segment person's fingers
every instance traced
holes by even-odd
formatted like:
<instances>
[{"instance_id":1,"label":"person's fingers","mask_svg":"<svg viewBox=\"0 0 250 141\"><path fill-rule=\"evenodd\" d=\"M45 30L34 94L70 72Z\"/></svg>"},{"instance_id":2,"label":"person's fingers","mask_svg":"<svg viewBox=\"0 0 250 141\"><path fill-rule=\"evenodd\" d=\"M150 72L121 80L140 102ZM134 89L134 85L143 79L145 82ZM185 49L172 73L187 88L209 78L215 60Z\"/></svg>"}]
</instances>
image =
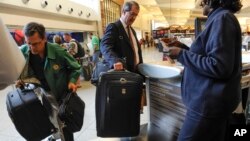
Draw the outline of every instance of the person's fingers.
<instances>
[{"instance_id":1,"label":"person's fingers","mask_svg":"<svg viewBox=\"0 0 250 141\"><path fill-rule=\"evenodd\" d=\"M114 64L114 70L122 70L123 68L123 64L120 62L118 62Z\"/></svg>"},{"instance_id":2,"label":"person's fingers","mask_svg":"<svg viewBox=\"0 0 250 141\"><path fill-rule=\"evenodd\" d=\"M76 92L77 90L77 86L72 88L72 92Z\"/></svg>"},{"instance_id":3,"label":"person's fingers","mask_svg":"<svg viewBox=\"0 0 250 141\"><path fill-rule=\"evenodd\" d=\"M20 80L18 80L15 82L15 86L16 88L24 86L24 82Z\"/></svg>"},{"instance_id":4,"label":"person's fingers","mask_svg":"<svg viewBox=\"0 0 250 141\"><path fill-rule=\"evenodd\" d=\"M77 85L73 83L69 83L68 88L70 90L73 92L76 92L77 90Z\"/></svg>"},{"instance_id":5,"label":"person's fingers","mask_svg":"<svg viewBox=\"0 0 250 141\"><path fill-rule=\"evenodd\" d=\"M182 49L177 47L173 47L169 49L169 55L171 59L176 59L179 54L180 50L182 50Z\"/></svg>"}]
</instances>

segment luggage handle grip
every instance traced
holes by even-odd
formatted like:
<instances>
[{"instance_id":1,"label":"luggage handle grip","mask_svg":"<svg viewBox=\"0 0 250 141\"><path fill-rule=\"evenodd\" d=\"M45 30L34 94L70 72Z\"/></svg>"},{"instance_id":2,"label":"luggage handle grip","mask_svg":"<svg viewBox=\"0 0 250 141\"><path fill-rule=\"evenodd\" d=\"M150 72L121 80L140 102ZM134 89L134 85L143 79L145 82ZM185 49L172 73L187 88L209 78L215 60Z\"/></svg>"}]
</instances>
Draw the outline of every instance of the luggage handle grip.
<instances>
[{"instance_id":1,"label":"luggage handle grip","mask_svg":"<svg viewBox=\"0 0 250 141\"><path fill-rule=\"evenodd\" d=\"M27 92L34 90L36 87L37 89L37 85L32 83L24 83L24 85L22 85L19 87L22 92L23 92L25 93L23 94L28 94L24 92Z\"/></svg>"}]
</instances>

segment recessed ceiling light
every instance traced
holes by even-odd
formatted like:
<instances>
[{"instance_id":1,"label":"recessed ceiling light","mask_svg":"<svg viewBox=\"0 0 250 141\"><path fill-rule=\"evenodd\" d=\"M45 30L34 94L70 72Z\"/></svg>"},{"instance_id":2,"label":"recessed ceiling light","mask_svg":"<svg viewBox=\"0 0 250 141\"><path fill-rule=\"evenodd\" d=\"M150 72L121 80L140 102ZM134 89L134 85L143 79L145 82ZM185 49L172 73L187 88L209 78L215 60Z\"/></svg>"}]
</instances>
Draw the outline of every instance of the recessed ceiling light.
<instances>
[{"instance_id":1,"label":"recessed ceiling light","mask_svg":"<svg viewBox=\"0 0 250 141\"><path fill-rule=\"evenodd\" d=\"M42 0L44 1L41 1L41 5L44 9L48 4L49 3L45 0Z\"/></svg>"},{"instance_id":2,"label":"recessed ceiling light","mask_svg":"<svg viewBox=\"0 0 250 141\"><path fill-rule=\"evenodd\" d=\"M30 1L28 0L22 0L24 4L28 3Z\"/></svg>"},{"instance_id":3,"label":"recessed ceiling light","mask_svg":"<svg viewBox=\"0 0 250 141\"><path fill-rule=\"evenodd\" d=\"M60 11L62 7L61 4L57 4L59 5L56 5L56 10L59 11Z\"/></svg>"}]
</instances>

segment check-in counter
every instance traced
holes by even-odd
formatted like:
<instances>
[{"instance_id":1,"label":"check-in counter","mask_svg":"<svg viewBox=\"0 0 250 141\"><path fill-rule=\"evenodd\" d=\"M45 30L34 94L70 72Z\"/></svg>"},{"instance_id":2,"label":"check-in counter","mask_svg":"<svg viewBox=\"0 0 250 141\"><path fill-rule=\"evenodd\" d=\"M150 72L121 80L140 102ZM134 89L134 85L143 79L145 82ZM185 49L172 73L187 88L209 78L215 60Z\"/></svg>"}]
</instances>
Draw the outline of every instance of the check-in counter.
<instances>
[{"instance_id":1,"label":"check-in counter","mask_svg":"<svg viewBox=\"0 0 250 141\"><path fill-rule=\"evenodd\" d=\"M176 141L178 135L183 123L186 111L186 109L182 101L181 96L181 71L182 69L178 66L167 61L161 62L141 65L139 68L140 72L146 76L146 85L147 101L149 109L149 115L150 119L148 128L149 134L149 139L151 134L156 140L155 136L160 136L157 141ZM244 84L242 88L247 89L250 87L250 74L242 77L242 84ZM245 65L242 70L250 70L250 65Z\"/></svg>"},{"instance_id":2,"label":"check-in counter","mask_svg":"<svg viewBox=\"0 0 250 141\"><path fill-rule=\"evenodd\" d=\"M183 122L186 110L182 102L181 97L181 74L182 68L178 67L174 64L167 61L162 61L164 62L160 62L149 64L144 64L144 66L139 67L140 72L146 76L146 85L147 101L149 109L149 116L150 120L148 128L149 134L149 139L153 138L158 141L176 141L178 134Z\"/></svg>"},{"instance_id":3,"label":"check-in counter","mask_svg":"<svg viewBox=\"0 0 250 141\"><path fill-rule=\"evenodd\" d=\"M150 122L151 126L155 126L155 128L157 128L163 133L166 140L176 140L178 134L183 122L186 110L185 107L182 102L181 98L181 94L180 85L181 79L182 78L178 77L177 78L165 79L153 79L149 78L146 82L147 84L149 104L150 118Z\"/></svg>"}]
</instances>

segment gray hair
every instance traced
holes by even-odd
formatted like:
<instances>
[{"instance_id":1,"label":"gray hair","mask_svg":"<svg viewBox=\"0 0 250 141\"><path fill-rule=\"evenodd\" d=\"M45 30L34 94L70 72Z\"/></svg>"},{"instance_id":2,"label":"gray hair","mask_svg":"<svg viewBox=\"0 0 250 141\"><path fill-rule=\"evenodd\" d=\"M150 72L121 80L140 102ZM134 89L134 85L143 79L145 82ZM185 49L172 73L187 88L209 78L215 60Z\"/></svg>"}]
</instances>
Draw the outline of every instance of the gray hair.
<instances>
[{"instance_id":1,"label":"gray hair","mask_svg":"<svg viewBox=\"0 0 250 141\"><path fill-rule=\"evenodd\" d=\"M126 1L128 2L124 3L122 10L122 12L126 12L131 11L133 5L136 6L137 9L140 10L140 8L139 4L135 1Z\"/></svg>"}]
</instances>

